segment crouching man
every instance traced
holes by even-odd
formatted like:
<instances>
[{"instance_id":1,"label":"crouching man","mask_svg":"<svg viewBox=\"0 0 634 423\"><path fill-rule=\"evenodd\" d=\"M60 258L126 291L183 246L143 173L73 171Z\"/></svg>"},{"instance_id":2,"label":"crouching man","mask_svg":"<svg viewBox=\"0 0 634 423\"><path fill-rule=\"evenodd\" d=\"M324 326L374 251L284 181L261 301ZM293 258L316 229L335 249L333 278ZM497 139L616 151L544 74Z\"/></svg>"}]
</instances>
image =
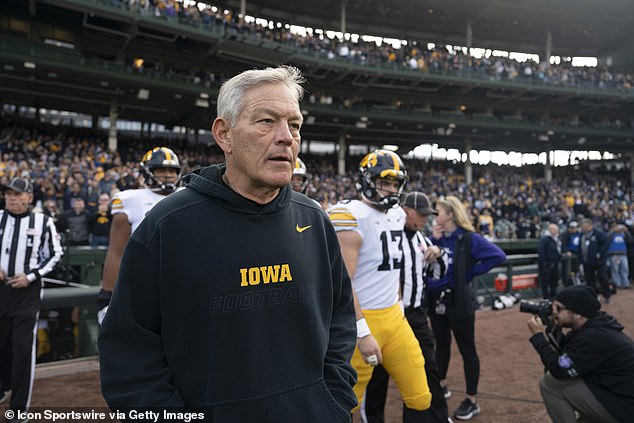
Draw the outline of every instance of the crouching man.
<instances>
[{"instance_id":1,"label":"crouching man","mask_svg":"<svg viewBox=\"0 0 634 423\"><path fill-rule=\"evenodd\" d=\"M565 332L558 345L554 345L546 335L546 329L539 316L533 316L528 322L528 328L532 334L530 341L539 354L547 372L540 382L540 390L548 413L554 423L574 423L579 422L614 423L631 421L634 411L634 343L623 331L623 327L613 316L600 311L601 305L593 289L584 285L575 285L562 290L554 299L552 306L552 316L555 325Z\"/></svg>"}]
</instances>

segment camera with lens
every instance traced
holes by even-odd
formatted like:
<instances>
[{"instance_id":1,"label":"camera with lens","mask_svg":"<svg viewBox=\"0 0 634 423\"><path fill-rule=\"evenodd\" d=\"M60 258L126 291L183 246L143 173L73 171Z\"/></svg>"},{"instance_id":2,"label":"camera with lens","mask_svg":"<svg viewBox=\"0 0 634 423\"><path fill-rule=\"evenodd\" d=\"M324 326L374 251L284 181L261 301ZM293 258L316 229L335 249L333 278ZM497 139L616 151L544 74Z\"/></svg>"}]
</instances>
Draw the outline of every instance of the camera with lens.
<instances>
[{"instance_id":1,"label":"camera with lens","mask_svg":"<svg viewBox=\"0 0 634 423\"><path fill-rule=\"evenodd\" d=\"M545 299L538 302L524 301L526 300L521 301L520 304L519 311L525 313L529 313L534 315L538 315L544 324L548 326L551 321L552 309L552 301Z\"/></svg>"}]
</instances>

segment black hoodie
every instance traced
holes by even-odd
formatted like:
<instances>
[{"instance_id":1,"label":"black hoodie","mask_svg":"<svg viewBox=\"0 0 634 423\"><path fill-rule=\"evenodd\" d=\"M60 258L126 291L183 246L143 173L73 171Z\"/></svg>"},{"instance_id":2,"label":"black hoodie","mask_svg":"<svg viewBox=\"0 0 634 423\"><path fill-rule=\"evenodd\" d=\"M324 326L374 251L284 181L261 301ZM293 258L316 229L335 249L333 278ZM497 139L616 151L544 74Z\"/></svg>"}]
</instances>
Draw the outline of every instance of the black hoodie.
<instances>
[{"instance_id":1,"label":"black hoodie","mask_svg":"<svg viewBox=\"0 0 634 423\"><path fill-rule=\"evenodd\" d=\"M612 316L600 311L598 316L590 319L580 328L568 333L561 344L562 353L558 354L548 342L542 332L534 335L529 339L540 355L543 363L552 376L563 380L580 376L602 405L620 422L632 421L634 414L634 342L623 331L623 326Z\"/></svg>"},{"instance_id":2,"label":"black hoodie","mask_svg":"<svg viewBox=\"0 0 634 423\"><path fill-rule=\"evenodd\" d=\"M356 344L355 316L350 280L345 268L335 233L327 216L312 200L285 187L271 203L261 206L235 193L220 181L225 165L213 165L187 176L188 188L170 196L154 207L131 237L124 254L116 287L99 338L102 392L112 408L204 408L206 421L218 422L348 422L356 400L352 389L357 375L349 363Z\"/></svg>"}]
</instances>

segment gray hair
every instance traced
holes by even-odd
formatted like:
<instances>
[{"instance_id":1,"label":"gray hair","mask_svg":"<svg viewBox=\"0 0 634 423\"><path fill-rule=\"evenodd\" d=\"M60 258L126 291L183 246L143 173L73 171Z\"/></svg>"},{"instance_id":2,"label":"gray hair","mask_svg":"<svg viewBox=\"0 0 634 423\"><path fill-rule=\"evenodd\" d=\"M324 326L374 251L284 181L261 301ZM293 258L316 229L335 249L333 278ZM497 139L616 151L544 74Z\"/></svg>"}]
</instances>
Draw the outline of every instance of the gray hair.
<instances>
[{"instance_id":1,"label":"gray hair","mask_svg":"<svg viewBox=\"0 0 634 423\"><path fill-rule=\"evenodd\" d=\"M221 86L217 101L217 116L228 120L229 124L233 127L237 121L244 106L244 98L247 91L260 86L268 84L284 84L294 93L298 104L303 97L304 89L301 84L305 83L305 80L298 68L284 65L276 68L257 69L244 71L228 80Z\"/></svg>"}]
</instances>

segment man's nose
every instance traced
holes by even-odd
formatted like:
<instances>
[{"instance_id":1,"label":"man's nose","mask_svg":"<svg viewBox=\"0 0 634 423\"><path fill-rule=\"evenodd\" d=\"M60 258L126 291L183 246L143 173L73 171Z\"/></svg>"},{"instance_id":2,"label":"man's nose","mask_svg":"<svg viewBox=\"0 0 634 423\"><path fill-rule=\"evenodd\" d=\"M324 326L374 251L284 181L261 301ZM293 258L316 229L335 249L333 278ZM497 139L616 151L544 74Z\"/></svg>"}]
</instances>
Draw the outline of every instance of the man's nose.
<instances>
[{"instance_id":1,"label":"man's nose","mask_svg":"<svg viewBox=\"0 0 634 423\"><path fill-rule=\"evenodd\" d=\"M289 144L293 142L294 137L290 127L288 121L281 119L277 124L275 129L276 141L281 142L289 143Z\"/></svg>"}]
</instances>

